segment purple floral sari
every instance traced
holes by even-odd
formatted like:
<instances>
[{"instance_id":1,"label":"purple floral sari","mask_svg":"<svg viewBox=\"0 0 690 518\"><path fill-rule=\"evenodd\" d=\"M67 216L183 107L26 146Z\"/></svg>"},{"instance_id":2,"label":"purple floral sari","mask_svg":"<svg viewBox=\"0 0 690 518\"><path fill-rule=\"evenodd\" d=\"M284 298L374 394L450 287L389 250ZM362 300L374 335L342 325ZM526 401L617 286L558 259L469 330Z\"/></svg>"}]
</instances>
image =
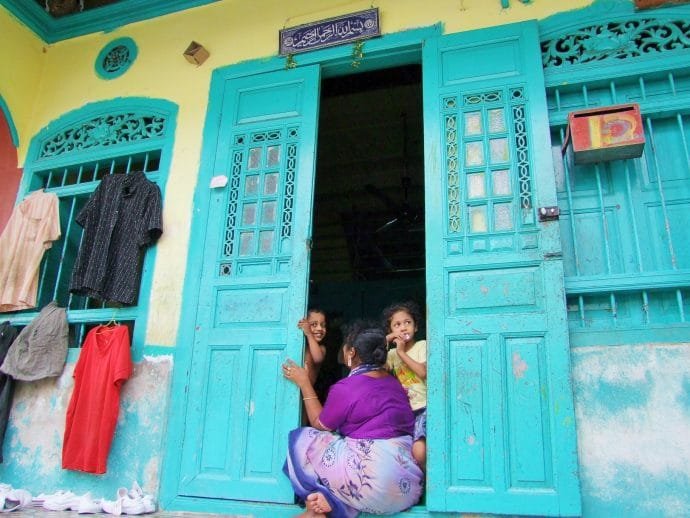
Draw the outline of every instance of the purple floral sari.
<instances>
[{"instance_id":1,"label":"purple floral sari","mask_svg":"<svg viewBox=\"0 0 690 518\"><path fill-rule=\"evenodd\" d=\"M423 474L411 455L412 436L404 436L387 439L354 439L304 426L290 432L288 454L283 470L290 479L298 497L303 501L313 492L321 492L330 504L332 511L329 516L337 518L355 517L361 512L376 514L392 514L408 508L417 503L422 492Z\"/></svg>"}]
</instances>

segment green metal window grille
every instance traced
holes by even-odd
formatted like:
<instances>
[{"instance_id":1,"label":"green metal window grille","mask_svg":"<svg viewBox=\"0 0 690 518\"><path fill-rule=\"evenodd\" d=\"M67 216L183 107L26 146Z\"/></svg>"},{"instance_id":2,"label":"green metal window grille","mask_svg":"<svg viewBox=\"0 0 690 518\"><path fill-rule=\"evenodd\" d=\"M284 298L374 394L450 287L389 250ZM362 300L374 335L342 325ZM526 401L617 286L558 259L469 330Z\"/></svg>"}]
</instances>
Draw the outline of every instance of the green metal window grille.
<instances>
[{"instance_id":1,"label":"green metal window grille","mask_svg":"<svg viewBox=\"0 0 690 518\"><path fill-rule=\"evenodd\" d=\"M36 309L9 314L12 324L20 326L30 322L41 308L53 300L67 309L70 334L70 347L79 347L88 331L95 326L115 320L130 327L130 336L143 331L134 328L141 316L141 299L148 295L140 288L139 303L130 307L70 293L69 285L83 230L75 221L76 216L85 205L104 176L115 174L128 174L142 170L150 180L162 186L166 177L171 135L170 122L165 114L144 114L140 111L124 110L85 119L66 128L37 137L32 145L36 148L36 160L28 161L25 169L27 192L39 189L55 193L59 200L61 237L46 251L40 269Z\"/></svg>"},{"instance_id":2,"label":"green metal window grille","mask_svg":"<svg viewBox=\"0 0 690 518\"><path fill-rule=\"evenodd\" d=\"M649 73L618 78L556 86L547 89L560 209L569 320L573 343L623 343L633 341L664 341L687 340L690 335L690 250L687 246L690 232L690 70L680 69L659 73ZM568 112L576 110L632 102L641 106L646 142L641 158L577 165L559 150L565 138Z\"/></svg>"}]
</instances>

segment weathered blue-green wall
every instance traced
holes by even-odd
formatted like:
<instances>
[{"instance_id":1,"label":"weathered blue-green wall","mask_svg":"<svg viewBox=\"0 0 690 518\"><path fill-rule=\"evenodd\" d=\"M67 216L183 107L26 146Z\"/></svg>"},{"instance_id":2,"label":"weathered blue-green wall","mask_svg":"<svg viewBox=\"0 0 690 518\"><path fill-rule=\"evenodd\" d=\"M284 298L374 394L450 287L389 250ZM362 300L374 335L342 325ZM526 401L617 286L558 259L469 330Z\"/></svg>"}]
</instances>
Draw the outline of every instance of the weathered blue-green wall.
<instances>
[{"instance_id":1,"label":"weathered blue-green wall","mask_svg":"<svg viewBox=\"0 0 690 518\"><path fill-rule=\"evenodd\" d=\"M99 475L63 470L61 466L62 444L66 413L74 384L73 375L77 351L70 351L69 361L60 377L31 382L17 382L15 386L14 402L3 450L4 462L0 467L0 481L16 488L26 489L35 496L41 493L49 494L59 490L69 490L77 494L92 491L92 497L114 500L119 487L130 487L136 480L147 493L157 495L159 486L163 442L167 419L172 363L172 355L145 356L134 364L133 374L122 388L119 418L109 456L107 474Z\"/></svg>"},{"instance_id":2,"label":"weathered blue-green wall","mask_svg":"<svg viewBox=\"0 0 690 518\"><path fill-rule=\"evenodd\" d=\"M650 344L630 346L581 347L572 350L573 375L583 507L583 515L590 517L674 517L689 516L690 510L690 343L678 344Z\"/></svg>"},{"instance_id":3,"label":"weathered blue-green wall","mask_svg":"<svg viewBox=\"0 0 690 518\"><path fill-rule=\"evenodd\" d=\"M685 516L690 506L690 355L690 344L648 344L632 346L579 347L572 350L572 359L583 506L583 517L616 517ZM94 497L114 499L117 487L129 487L135 479L149 494L158 494L169 397L172 356L146 356L135 364L133 376L123 387L120 416L109 458L108 473L99 476L61 470L60 463L65 414L73 386L72 375L75 357L71 359L61 377L38 382L17 384L10 425L4 446L5 462L0 467L0 481L27 489L35 495L63 489L81 493L91 491Z\"/></svg>"}]
</instances>

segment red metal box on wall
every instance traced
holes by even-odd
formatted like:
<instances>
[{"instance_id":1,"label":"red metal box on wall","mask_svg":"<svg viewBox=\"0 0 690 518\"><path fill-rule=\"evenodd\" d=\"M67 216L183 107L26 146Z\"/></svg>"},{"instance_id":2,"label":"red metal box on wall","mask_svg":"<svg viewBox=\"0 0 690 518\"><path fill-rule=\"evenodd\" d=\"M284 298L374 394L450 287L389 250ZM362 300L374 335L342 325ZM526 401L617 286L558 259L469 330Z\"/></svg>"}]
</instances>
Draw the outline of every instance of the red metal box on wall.
<instances>
[{"instance_id":1,"label":"red metal box on wall","mask_svg":"<svg viewBox=\"0 0 690 518\"><path fill-rule=\"evenodd\" d=\"M604 161L634 158L641 156L645 144L644 130L638 104L625 104L571 112L568 117L568 126L564 148L571 141L575 164L583 164Z\"/></svg>"}]
</instances>

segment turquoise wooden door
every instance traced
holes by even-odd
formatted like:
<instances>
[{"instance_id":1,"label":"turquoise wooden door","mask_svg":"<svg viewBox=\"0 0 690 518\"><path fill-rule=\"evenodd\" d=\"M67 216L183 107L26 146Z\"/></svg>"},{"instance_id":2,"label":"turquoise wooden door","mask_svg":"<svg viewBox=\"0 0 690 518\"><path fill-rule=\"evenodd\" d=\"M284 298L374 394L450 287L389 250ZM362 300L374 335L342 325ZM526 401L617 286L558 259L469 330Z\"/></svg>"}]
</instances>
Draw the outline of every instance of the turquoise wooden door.
<instances>
[{"instance_id":1,"label":"turquoise wooden door","mask_svg":"<svg viewBox=\"0 0 690 518\"><path fill-rule=\"evenodd\" d=\"M539 515L576 515L580 513L575 423L571 388L562 259L557 221L539 222L539 208L557 205L536 22L529 22L429 39L423 49L426 166L428 335L429 395L427 505L430 510Z\"/></svg>"},{"instance_id":2,"label":"turquoise wooden door","mask_svg":"<svg viewBox=\"0 0 690 518\"><path fill-rule=\"evenodd\" d=\"M205 239L197 252L203 255L197 314L188 316L196 319L190 368L178 495L249 501L293 503L293 490L281 470L286 455L288 431L298 425L299 401L295 387L283 380L279 367L286 357L301 360L303 339L296 323L306 309L309 246L312 206L319 79L318 66L226 80L224 89L213 172L217 181L199 187L209 190L210 199Z\"/></svg>"}]
</instances>

